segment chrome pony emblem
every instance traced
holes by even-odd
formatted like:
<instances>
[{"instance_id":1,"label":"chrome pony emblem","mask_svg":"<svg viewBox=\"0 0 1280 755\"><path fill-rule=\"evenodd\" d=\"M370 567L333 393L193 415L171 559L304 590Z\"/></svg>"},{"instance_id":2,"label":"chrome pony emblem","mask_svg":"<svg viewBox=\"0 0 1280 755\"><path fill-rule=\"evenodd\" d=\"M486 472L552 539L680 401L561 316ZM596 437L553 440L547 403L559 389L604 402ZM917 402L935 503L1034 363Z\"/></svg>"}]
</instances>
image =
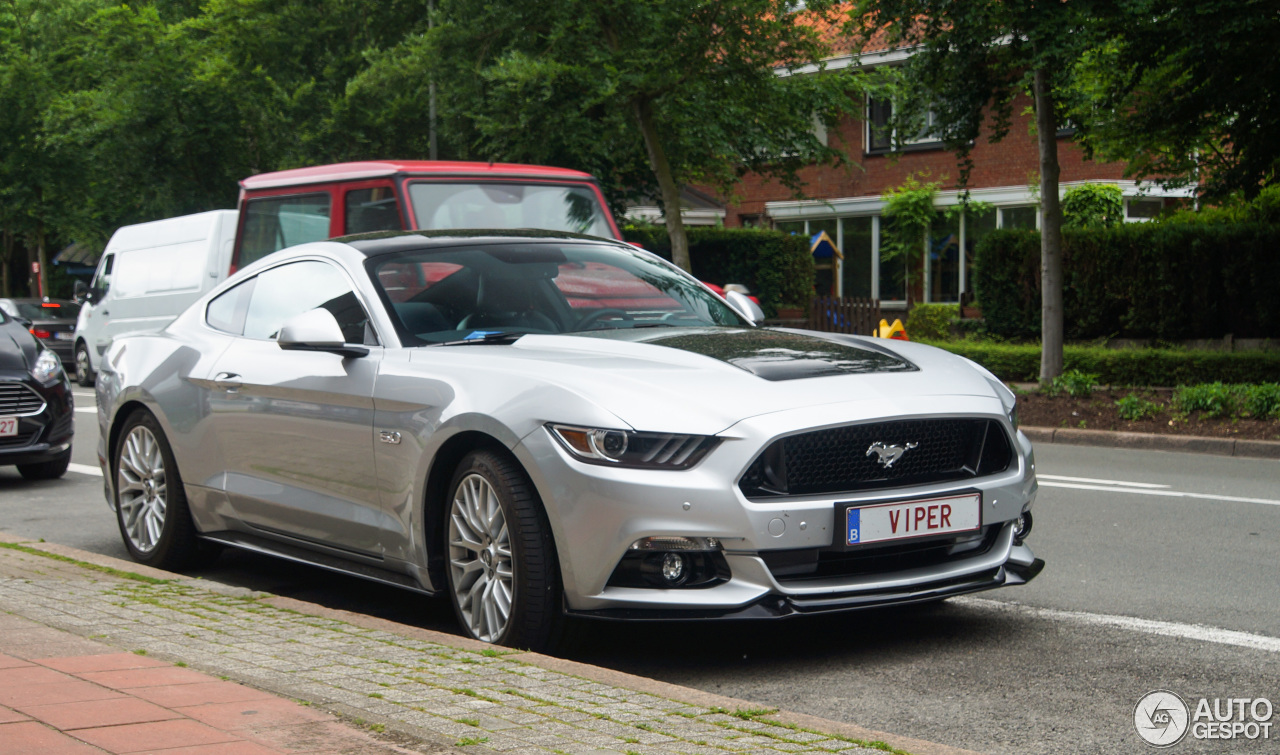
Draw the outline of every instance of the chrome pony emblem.
<instances>
[{"instance_id":1,"label":"chrome pony emblem","mask_svg":"<svg viewBox=\"0 0 1280 755\"><path fill-rule=\"evenodd\" d=\"M885 468L890 468L904 455L906 451L916 448L918 443L913 442L902 445L896 445L888 446L882 442L877 441L870 446L866 452L866 456L876 455L880 464Z\"/></svg>"}]
</instances>

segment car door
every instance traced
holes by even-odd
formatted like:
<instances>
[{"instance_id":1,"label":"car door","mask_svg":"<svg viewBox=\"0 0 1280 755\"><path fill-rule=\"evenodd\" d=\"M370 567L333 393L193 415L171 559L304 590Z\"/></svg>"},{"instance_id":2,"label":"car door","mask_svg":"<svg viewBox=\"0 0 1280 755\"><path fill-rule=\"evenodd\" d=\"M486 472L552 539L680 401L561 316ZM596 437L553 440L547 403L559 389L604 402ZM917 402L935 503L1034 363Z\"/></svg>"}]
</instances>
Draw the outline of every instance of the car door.
<instances>
[{"instance_id":1,"label":"car door","mask_svg":"<svg viewBox=\"0 0 1280 755\"><path fill-rule=\"evenodd\" d=\"M301 260L271 268L255 277L242 317L242 332L216 361L210 375L210 410L219 448L226 468L223 484L236 517L261 534L283 536L373 557L381 555L386 521L380 504L373 460L373 387L382 353L364 307L345 272L329 261ZM316 351L281 350L275 340L282 325L290 318L322 306L336 317L348 342L371 345L369 355L357 358Z\"/></svg>"}]
</instances>

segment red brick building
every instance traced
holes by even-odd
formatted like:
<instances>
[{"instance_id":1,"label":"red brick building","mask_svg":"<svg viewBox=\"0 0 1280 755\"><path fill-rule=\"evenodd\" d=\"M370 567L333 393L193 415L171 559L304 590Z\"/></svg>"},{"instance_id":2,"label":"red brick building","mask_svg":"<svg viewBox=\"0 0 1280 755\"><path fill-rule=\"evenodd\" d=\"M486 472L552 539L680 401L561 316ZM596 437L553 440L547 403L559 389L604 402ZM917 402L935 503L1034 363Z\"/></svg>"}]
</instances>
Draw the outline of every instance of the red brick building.
<instances>
[{"instance_id":1,"label":"red brick building","mask_svg":"<svg viewBox=\"0 0 1280 755\"><path fill-rule=\"evenodd\" d=\"M887 131L872 125L885 123L887 104L868 101L864 119L848 119L832 132L818 135L847 153L850 165L838 168L815 165L801 172L806 198L797 200L786 187L757 175L747 175L735 190L735 204L724 208L723 222L728 228L754 224L812 236L824 230L843 253L843 260L819 260L818 294L880 298L886 308L905 307L906 290L901 261L880 260L883 195L912 176L942 185L937 201L939 207L958 204L960 194L955 188L959 171L955 153L944 149L940 142L920 139L891 154ZM948 221L941 212L930 234L922 277L917 275L912 300L953 303L972 288L969 280L975 243L994 228L1036 228L1039 222L1036 200L1038 181L1038 150L1029 114L1030 97L1014 102L1015 119L1007 136L998 144L981 137L972 150L973 167L967 184L972 198L990 207L986 212L969 211ZM1125 194L1126 220L1150 219L1160 208L1165 197L1182 196L1123 179L1123 164L1086 161L1068 133L1059 136L1062 190L1084 183L1117 183ZM905 60L911 52L900 50L865 51L856 61L846 42L841 53L827 61L827 69L892 65Z\"/></svg>"}]
</instances>

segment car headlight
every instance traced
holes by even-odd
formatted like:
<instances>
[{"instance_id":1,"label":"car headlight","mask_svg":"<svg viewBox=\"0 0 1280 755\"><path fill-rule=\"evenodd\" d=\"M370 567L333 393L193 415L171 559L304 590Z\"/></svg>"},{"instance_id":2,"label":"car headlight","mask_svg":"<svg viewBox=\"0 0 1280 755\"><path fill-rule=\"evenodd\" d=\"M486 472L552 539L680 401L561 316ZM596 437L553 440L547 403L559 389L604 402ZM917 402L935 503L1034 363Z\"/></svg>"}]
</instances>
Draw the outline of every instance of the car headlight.
<instances>
[{"instance_id":1,"label":"car headlight","mask_svg":"<svg viewBox=\"0 0 1280 755\"><path fill-rule=\"evenodd\" d=\"M632 431L628 430L587 428L549 423L548 428L556 439L575 457L585 462L603 465L655 469L686 469L696 465L717 443L719 439L709 436Z\"/></svg>"},{"instance_id":2,"label":"car headlight","mask_svg":"<svg viewBox=\"0 0 1280 755\"><path fill-rule=\"evenodd\" d=\"M33 378L42 383L48 383L60 374L62 367L61 362L57 355L47 349L42 350L30 372Z\"/></svg>"}]
</instances>

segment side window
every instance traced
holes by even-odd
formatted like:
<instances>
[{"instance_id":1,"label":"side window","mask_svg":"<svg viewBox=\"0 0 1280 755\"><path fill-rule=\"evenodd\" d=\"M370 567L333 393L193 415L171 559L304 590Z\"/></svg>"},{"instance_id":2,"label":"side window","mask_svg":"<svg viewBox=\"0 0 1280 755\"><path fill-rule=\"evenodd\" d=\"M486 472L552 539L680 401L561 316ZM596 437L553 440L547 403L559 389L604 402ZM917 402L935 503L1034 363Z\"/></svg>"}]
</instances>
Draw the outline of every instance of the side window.
<instances>
[{"instance_id":1,"label":"side window","mask_svg":"<svg viewBox=\"0 0 1280 755\"><path fill-rule=\"evenodd\" d=\"M238 265L243 267L277 250L303 243L328 239L330 227L330 196L326 193L295 196L249 200L246 205L242 243Z\"/></svg>"},{"instance_id":2,"label":"side window","mask_svg":"<svg viewBox=\"0 0 1280 755\"><path fill-rule=\"evenodd\" d=\"M396 231L403 230L395 193L391 187L375 187L348 191L345 196L345 234L352 234L383 231Z\"/></svg>"},{"instance_id":3,"label":"side window","mask_svg":"<svg viewBox=\"0 0 1280 755\"><path fill-rule=\"evenodd\" d=\"M331 265L317 261L302 261L273 268L258 275L250 296L243 329L244 336L259 339L275 339L282 325L292 317L316 308L324 308L332 313L342 329L345 343L363 344L373 340L368 316L344 275Z\"/></svg>"},{"instance_id":4,"label":"side window","mask_svg":"<svg viewBox=\"0 0 1280 755\"><path fill-rule=\"evenodd\" d=\"M206 311L206 323L214 329L234 335L242 335L249 302L257 278L253 278L219 295L210 302Z\"/></svg>"},{"instance_id":5,"label":"side window","mask_svg":"<svg viewBox=\"0 0 1280 755\"><path fill-rule=\"evenodd\" d=\"M91 282L90 289L101 289L101 295L105 296L110 287L111 277L115 254L107 254L100 265Z\"/></svg>"}]
</instances>

